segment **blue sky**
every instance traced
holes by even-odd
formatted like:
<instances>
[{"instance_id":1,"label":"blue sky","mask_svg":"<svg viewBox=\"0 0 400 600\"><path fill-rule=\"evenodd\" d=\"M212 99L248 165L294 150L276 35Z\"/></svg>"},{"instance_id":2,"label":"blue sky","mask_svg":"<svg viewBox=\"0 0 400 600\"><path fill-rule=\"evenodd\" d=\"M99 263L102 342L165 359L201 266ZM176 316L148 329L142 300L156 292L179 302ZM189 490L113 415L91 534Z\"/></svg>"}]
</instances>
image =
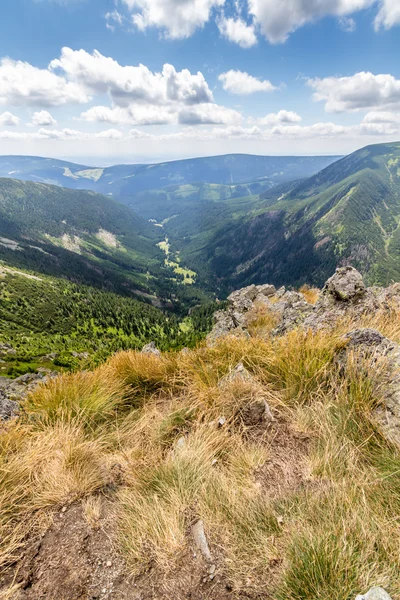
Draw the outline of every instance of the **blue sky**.
<instances>
[{"instance_id":1,"label":"blue sky","mask_svg":"<svg viewBox=\"0 0 400 600\"><path fill-rule=\"evenodd\" d=\"M3 0L3 17L0 21L0 153L47 155L104 164L119 161L148 161L233 152L265 154L343 154L368 144L400 139L400 0Z\"/></svg>"}]
</instances>

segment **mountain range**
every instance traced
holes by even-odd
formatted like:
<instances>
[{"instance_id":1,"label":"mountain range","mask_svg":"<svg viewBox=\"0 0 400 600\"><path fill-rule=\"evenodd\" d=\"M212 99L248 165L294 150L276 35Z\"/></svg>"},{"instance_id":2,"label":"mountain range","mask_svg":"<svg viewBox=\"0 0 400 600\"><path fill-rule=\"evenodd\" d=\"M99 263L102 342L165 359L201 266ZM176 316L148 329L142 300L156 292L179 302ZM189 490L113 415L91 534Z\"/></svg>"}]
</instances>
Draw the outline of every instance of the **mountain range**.
<instances>
[{"instance_id":1,"label":"mountain range","mask_svg":"<svg viewBox=\"0 0 400 600\"><path fill-rule=\"evenodd\" d=\"M282 182L312 175L339 158L334 156L279 157L234 154L221 156L190 159L154 164L119 165L103 168L77 164L56 159L25 156L0 156L0 177L9 177L41 183L51 184L74 189L88 189L122 199L126 203L130 203L132 194L171 186L182 186L195 183L208 183L226 185L258 182L264 190Z\"/></svg>"},{"instance_id":2,"label":"mountain range","mask_svg":"<svg viewBox=\"0 0 400 600\"><path fill-rule=\"evenodd\" d=\"M270 281L278 285L321 284L338 264L352 264L364 273L369 283L400 281L400 142L366 147L344 158L326 157L263 157L233 155L150 165L126 165L96 169L55 160L27 157L0 157L0 174L7 173L12 179L0 179L0 259L13 266L67 277L127 294L140 294L149 300L185 298L185 302L199 302L205 296L223 296L231 290L247 284ZM65 189L69 187L86 186L97 190ZM55 184L33 182L38 179Z\"/></svg>"}]
</instances>

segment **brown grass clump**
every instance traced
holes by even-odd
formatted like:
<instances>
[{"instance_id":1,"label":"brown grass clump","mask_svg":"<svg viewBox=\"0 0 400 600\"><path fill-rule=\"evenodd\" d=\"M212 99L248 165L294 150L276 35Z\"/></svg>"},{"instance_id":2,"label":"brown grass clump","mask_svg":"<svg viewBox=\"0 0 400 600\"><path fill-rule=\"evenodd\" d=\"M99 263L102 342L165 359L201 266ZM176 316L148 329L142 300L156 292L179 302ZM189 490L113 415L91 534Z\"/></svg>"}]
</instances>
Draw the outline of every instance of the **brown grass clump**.
<instances>
[{"instance_id":1,"label":"brown grass clump","mask_svg":"<svg viewBox=\"0 0 400 600\"><path fill-rule=\"evenodd\" d=\"M17 561L28 538L46 530L53 510L75 501L83 502L84 515L91 528L96 529L100 518L102 492L109 494L119 525L117 544L135 575L154 565L159 573L173 572L192 547L191 525L202 518L211 549L235 593L281 600L351 600L361 591L375 585L385 586L395 599L400 593L400 450L385 439L374 418L374 409L382 403L388 366L381 360L363 364L356 354L350 356L346 370L339 369L336 358L345 345L342 334L358 326L374 327L395 341L400 341L400 315L367 315L357 324L344 320L332 331L307 332L299 328L277 339L268 335L273 323L266 311L254 323L251 338L226 337L213 346L159 357L130 351L120 353L95 371L65 375L38 388L27 400L21 417L0 432L0 565ZM275 421L250 427L239 418L245 408L265 399L273 410ZM221 382L241 361L250 376ZM288 473L288 481L278 485L280 474Z\"/></svg>"},{"instance_id":2,"label":"brown grass clump","mask_svg":"<svg viewBox=\"0 0 400 600\"><path fill-rule=\"evenodd\" d=\"M311 287L306 284L299 289L299 293L303 295L304 299L310 304L315 305L318 300L320 296L320 290L317 288Z\"/></svg>"}]
</instances>

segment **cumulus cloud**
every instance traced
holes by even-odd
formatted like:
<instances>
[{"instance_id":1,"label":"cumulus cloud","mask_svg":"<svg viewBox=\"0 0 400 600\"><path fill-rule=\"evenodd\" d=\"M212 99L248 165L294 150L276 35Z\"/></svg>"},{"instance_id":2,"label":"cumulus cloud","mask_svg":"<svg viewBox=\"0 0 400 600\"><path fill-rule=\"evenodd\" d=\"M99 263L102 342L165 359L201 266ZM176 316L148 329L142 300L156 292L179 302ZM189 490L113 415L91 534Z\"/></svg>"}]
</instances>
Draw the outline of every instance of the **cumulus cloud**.
<instances>
[{"instance_id":1,"label":"cumulus cloud","mask_svg":"<svg viewBox=\"0 0 400 600\"><path fill-rule=\"evenodd\" d=\"M400 6L398 0L248 0L244 2L224 0L120 0L119 6L125 6L128 17L123 16L119 10L106 14L106 26L113 29L127 18L142 32L151 26L157 28L170 38L187 38L214 18L223 36L245 48L251 47L257 43L256 35L258 31L271 43L284 43L293 32L307 24L312 23L329 16L337 18L341 27L346 31L351 32L355 30L356 24L352 15L371 7L376 7L375 29L388 29L400 23ZM218 9L232 6L236 9L234 17L220 16Z\"/></svg>"},{"instance_id":2,"label":"cumulus cloud","mask_svg":"<svg viewBox=\"0 0 400 600\"><path fill-rule=\"evenodd\" d=\"M371 111L366 114L363 120L364 123L400 123L400 113L387 112Z\"/></svg>"},{"instance_id":3,"label":"cumulus cloud","mask_svg":"<svg viewBox=\"0 0 400 600\"><path fill-rule=\"evenodd\" d=\"M389 74L383 74L375 75L369 72L359 72L352 76L348 77L333 77L309 79L308 84L314 91L313 97L315 101L321 101L325 102L325 111L332 112L358 111L364 109L374 109L379 108L384 109L396 105L400 105L400 80L396 80L395 77Z\"/></svg>"},{"instance_id":4,"label":"cumulus cloud","mask_svg":"<svg viewBox=\"0 0 400 600\"><path fill-rule=\"evenodd\" d=\"M140 30L144 30L150 27L156 27L165 32L166 37L173 38L186 38L192 35L196 29L203 27L205 23L209 20L213 9L224 5L225 0L121 0L131 13L133 22Z\"/></svg>"},{"instance_id":5,"label":"cumulus cloud","mask_svg":"<svg viewBox=\"0 0 400 600\"><path fill-rule=\"evenodd\" d=\"M0 62L0 104L8 104L12 106L28 105L45 107L65 105L71 103L87 103L90 99L87 92L77 82L69 81L47 69L39 69L26 62L16 61L9 58L2 58Z\"/></svg>"},{"instance_id":6,"label":"cumulus cloud","mask_svg":"<svg viewBox=\"0 0 400 600\"><path fill-rule=\"evenodd\" d=\"M230 41L236 43L243 48L249 48L257 44L257 37L255 31L254 25L248 25L242 18L230 18L222 17L218 22L218 27L221 35Z\"/></svg>"},{"instance_id":7,"label":"cumulus cloud","mask_svg":"<svg viewBox=\"0 0 400 600\"><path fill-rule=\"evenodd\" d=\"M295 112L291 111L281 110L277 113L271 113L262 118L258 119L250 119L250 122L254 122L260 125L269 126L280 124L297 123L302 122L302 117Z\"/></svg>"},{"instance_id":8,"label":"cumulus cloud","mask_svg":"<svg viewBox=\"0 0 400 600\"><path fill-rule=\"evenodd\" d=\"M34 126L52 126L56 124L56 121L48 111L42 110L43 111L38 111L34 113L31 120L31 124Z\"/></svg>"},{"instance_id":9,"label":"cumulus cloud","mask_svg":"<svg viewBox=\"0 0 400 600\"><path fill-rule=\"evenodd\" d=\"M69 80L74 82L92 94L108 93L117 106L126 106L134 102L139 103L162 104L166 102L182 102L186 104L193 104L213 101L213 96L202 73L192 74L189 70L185 69L179 72L171 64L165 64L161 73L153 73L145 65L131 66L123 66L110 57L106 57L96 50L91 54L83 50L75 51L66 47L61 51L61 57L52 61L49 68L53 71L61 70Z\"/></svg>"},{"instance_id":10,"label":"cumulus cloud","mask_svg":"<svg viewBox=\"0 0 400 600\"><path fill-rule=\"evenodd\" d=\"M0 115L0 126L18 126L20 120L18 117L7 111L1 114Z\"/></svg>"},{"instance_id":11,"label":"cumulus cloud","mask_svg":"<svg viewBox=\"0 0 400 600\"><path fill-rule=\"evenodd\" d=\"M177 103L170 106L161 107L148 105L144 106L140 105L133 105L126 108L116 107L112 108L104 106L95 106L80 115L83 120L94 122L107 122L116 125L146 125L183 124L224 124L235 123L241 121L242 117L239 112L211 103L206 103L193 106L188 106Z\"/></svg>"},{"instance_id":12,"label":"cumulus cloud","mask_svg":"<svg viewBox=\"0 0 400 600\"><path fill-rule=\"evenodd\" d=\"M148 105L133 105L128 107L118 107L96 106L81 114L81 119L91 122L99 122L110 123L116 125L159 125L170 124L176 121L175 112L170 108Z\"/></svg>"},{"instance_id":13,"label":"cumulus cloud","mask_svg":"<svg viewBox=\"0 0 400 600\"><path fill-rule=\"evenodd\" d=\"M277 89L269 80L261 80L244 72L236 70L231 70L221 74L218 79L222 82L224 90L237 95L249 95L258 92L271 92Z\"/></svg>"},{"instance_id":14,"label":"cumulus cloud","mask_svg":"<svg viewBox=\"0 0 400 600\"><path fill-rule=\"evenodd\" d=\"M3 59L0 64L0 104L36 106L40 104L42 109L34 113L31 125L42 127L54 126L56 122L48 111L42 107L59 106L70 103L89 103L94 97L108 95L111 101L111 106L94 106L82 113L81 119L94 122L106 122L116 125L128 124L133 125L184 123L229 123L238 121L238 112L215 105L212 93L202 72L192 73L186 68L178 72L172 64L164 64L161 72L153 72L143 64L123 66L111 57L107 57L96 51L89 53L84 50L75 51L69 48L63 48L60 57L51 61L47 69L39 69L27 63Z\"/></svg>"},{"instance_id":15,"label":"cumulus cloud","mask_svg":"<svg viewBox=\"0 0 400 600\"><path fill-rule=\"evenodd\" d=\"M278 0L248 0L249 10L250 14L255 18L266 38L272 43L281 43L286 41L289 35L297 29L308 23L313 22L326 16L345 17L363 9L367 8L376 2L376 0Z\"/></svg>"}]
</instances>

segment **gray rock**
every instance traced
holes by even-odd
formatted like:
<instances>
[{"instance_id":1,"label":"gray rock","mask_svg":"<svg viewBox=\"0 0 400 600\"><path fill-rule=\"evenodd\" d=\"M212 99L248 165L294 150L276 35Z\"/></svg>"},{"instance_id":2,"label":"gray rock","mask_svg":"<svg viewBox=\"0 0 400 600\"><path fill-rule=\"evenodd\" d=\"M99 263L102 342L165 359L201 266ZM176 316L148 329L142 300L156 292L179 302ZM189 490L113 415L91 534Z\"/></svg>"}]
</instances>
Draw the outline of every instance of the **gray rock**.
<instances>
[{"instance_id":1,"label":"gray rock","mask_svg":"<svg viewBox=\"0 0 400 600\"><path fill-rule=\"evenodd\" d=\"M307 303L303 296L296 292L286 291L280 298L279 302L271 305L271 311L280 315L281 319L279 325L272 331L272 335L282 335L298 326L302 324L309 315L313 313L314 309L313 305Z\"/></svg>"},{"instance_id":2,"label":"gray rock","mask_svg":"<svg viewBox=\"0 0 400 600\"><path fill-rule=\"evenodd\" d=\"M331 296L336 300L344 302L354 301L362 297L366 292L366 288L361 275L356 269L350 266L338 268L333 276L327 280L323 289L322 292L325 296Z\"/></svg>"},{"instance_id":3,"label":"gray rock","mask_svg":"<svg viewBox=\"0 0 400 600\"><path fill-rule=\"evenodd\" d=\"M400 346L382 335L379 331L372 329L359 329L349 332L344 338L348 343L346 347L338 353L338 362L344 371L347 366L347 359L349 351L356 352L360 359L360 369L364 360L368 360L367 365L373 364L382 359L386 361L384 370L382 374L383 379L380 383L379 395L383 403L375 409L373 415L383 435L390 441L400 446Z\"/></svg>"},{"instance_id":4,"label":"gray rock","mask_svg":"<svg viewBox=\"0 0 400 600\"><path fill-rule=\"evenodd\" d=\"M6 420L10 419L18 414L19 406L29 392L33 391L37 385L57 376L59 373L46 370L46 372L28 373L20 376L13 380L8 378L0 377L0 420Z\"/></svg>"},{"instance_id":5,"label":"gray rock","mask_svg":"<svg viewBox=\"0 0 400 600\"><path fill-rule=\"evenodd\" d=\"M161 357L161 353L156 346L154 342L150 342L150 343L144 346L142 350L142 353L145 354L151 354L156 356Z\"/></svg>"},{"instance_id":6,"label":"gray rock","mask_svg":"<svg viewBox=\"0 0 400 600\"><path fill-rule=\"evenodd\" d=\"M355 600L392 600L390 596L383 588L379 587L373 587L367 594L363 595L358 595Z\"/></svg>"},{"instance_id":7,"label":"gray rock","mask_svg":"<svg viewBox=\"0 0 400 600\"><path fill-rule=\"evenodd\" d=\"M192 533L196 548L201 552L204 558L208 561L212 562L212 556L205 533L203 520L199 520L193 525L192 529Z\"/></svg>"},{"instance_id":8,"label":"gray rock","mask_svg":"<svg viewBox=\"0 0 400 600\"><path fill-rule=\"evenodd\" d=\"M268 284L263 284L265 285L258 286L258 295L269 297L273 296L276 294L276 290L275 286Z\"/></svg>"}]
</instances>

